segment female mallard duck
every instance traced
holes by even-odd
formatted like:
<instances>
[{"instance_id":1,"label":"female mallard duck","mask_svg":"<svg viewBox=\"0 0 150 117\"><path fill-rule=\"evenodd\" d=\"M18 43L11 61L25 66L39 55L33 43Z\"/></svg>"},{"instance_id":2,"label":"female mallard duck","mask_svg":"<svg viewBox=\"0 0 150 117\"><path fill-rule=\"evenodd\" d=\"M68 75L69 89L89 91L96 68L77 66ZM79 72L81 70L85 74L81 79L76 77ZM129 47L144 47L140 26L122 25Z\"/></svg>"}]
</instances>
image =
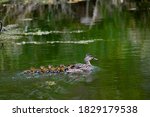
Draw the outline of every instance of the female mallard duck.
<instances>
[{"instance_id":1,"label":"female mallard duck","mask_svg":"<svg viewBox=\"0 0 150 117\"><path fill-rule=\"evenodd\" d=\"M94 66L89 62L92 60L98 60L98 59L93 57L92 55L88 54L86 54L86 57L84 59L85 64L80 63L76 64L75 63L72 67L68 68L67 73L77 73L90 72L94 69Z\"/></svg>"}]
</instances>

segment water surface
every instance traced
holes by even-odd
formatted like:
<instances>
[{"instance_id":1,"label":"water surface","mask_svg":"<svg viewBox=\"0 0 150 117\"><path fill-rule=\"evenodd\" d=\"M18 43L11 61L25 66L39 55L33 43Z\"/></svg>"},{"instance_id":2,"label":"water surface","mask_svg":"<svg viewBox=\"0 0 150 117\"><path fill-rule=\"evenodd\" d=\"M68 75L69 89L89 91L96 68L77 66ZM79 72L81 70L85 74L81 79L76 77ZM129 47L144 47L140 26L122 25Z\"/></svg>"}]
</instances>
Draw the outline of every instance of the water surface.
<instances>
[{"instance_id":1,"label":"water surface","mask_svg":"<svg viewBox=\"0 0 150 117\"><path fill-rule=\"evenodd\" d=\"M58 21L39 19L34 18L26 23L20 23L21 30L8 35L3 33L0 36L1 43L4 43L4 48L0 48L0 99L150 99L150 45L150 31L149 16L145 15L146 16L139 15L132 13L117 13L113 16L107 17L93 25L92 27L80 23L80 20L70 19L65 18ZM82 63L86 53L90 53L99 59L98 61L93 61L92 64L100 68L100 70L88 76L69 76L65 75L43 76L36 78L26 78L19 75L18 74L27 69L33 66L34 67L46 66L50 64L56 66L62 64Z\"/></svg>"}]
</instances>

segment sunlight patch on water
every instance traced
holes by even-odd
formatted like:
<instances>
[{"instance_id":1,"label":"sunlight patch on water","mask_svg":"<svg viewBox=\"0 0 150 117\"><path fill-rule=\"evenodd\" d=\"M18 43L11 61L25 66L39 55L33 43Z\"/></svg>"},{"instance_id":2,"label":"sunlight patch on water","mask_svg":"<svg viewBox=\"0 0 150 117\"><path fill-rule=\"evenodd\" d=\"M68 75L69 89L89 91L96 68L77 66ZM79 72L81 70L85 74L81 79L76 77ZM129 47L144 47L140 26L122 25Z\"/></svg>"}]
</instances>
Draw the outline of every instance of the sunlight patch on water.
<instances>
[{"instance_id":1,"label":"sunlight patch on water","mask_svg":"<svg viewBox=\"0 0 150 117\"><path fill-rule=\"evenodd\" d=\"M99 41L102 41L104 39L93 39L91 40L87 40L73 41L48 41L44 42L32 41L24 42L26 41L20 42L18 42L15 44L20 45L31 44L35 44L39 45L44 44L56 44L54 43L58 44L56 43L61 44L87 44Z\"/></svg>"}]
</instances>

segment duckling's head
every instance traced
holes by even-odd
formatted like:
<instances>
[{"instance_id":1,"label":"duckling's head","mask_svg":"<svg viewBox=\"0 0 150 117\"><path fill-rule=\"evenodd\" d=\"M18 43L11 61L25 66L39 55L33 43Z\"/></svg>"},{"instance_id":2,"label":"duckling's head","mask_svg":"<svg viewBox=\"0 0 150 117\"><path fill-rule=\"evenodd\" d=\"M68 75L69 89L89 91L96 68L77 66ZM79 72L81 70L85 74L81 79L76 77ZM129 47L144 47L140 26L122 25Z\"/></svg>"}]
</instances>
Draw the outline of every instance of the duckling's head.
<instances>
[{"instance_id":1,"label":"duckling's head","mask_svg":"<svg viewBox=\"0 0 150 117\"><path fill-rule=\"evenodd\" d=\"M30 70L30 72L35 72L36 69L33 67L31 67Z\"/></svg>"},{"instance_id":2,"label":"duckling's head","mask_svg":"<svg viewBox=\"0 0 150 117\"><path fill-rule=\"evenodd\" d=\"M62 64L58 67L63 68L66 66Z\"/></svg>"},{"instance_id":3,"label":"duckling's head","mask_svg":"<svg viewBox=\"0 0 150 117\"><path fill-rule=\"evenodd\" d=\"M48 69L51 69L53 67L50 65L48 65Z\"/></svg>"},{"instance_id":4,"label":"duckling's head","mask_svg":"<svg viewBox=\"0 0 150 117\"><path fill-rule=\"evenodd\" d=\"M86 54L86 57L84 59L85 63L89 65L91 65L90 61L93 60L98 60L98 59L89 54Z\"/></svg>"},{"instance_id":5,"label":"duckling's head","mask_svg":"<svg viewBox=\"0 0 150 117\"><path fill-rule=\"evenodd\" d=\"M43 70L46 68L44 66L40 66L40 69Z\"/></svg>"}]
</instances>

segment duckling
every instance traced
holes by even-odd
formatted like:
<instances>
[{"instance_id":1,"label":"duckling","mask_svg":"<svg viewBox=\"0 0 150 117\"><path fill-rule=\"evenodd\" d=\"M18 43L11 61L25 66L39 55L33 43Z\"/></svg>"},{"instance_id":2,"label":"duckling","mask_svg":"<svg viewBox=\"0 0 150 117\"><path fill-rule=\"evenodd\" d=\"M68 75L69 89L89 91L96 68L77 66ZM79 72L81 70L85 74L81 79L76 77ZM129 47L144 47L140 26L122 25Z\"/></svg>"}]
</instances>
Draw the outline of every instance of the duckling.
<instances>
[{"instance_id":1,"label":"duckling","mask_svg":"<svg viewBox=\"0 0 150 117\"><path fill-rule=\"evenodd\" d=\"M60 66L56 66L58 67L55 67L55 73L59 73L61 69Z\"/></svg>"},{"instance_id":2,"label":"duckling","mask_svg":"<svg viewBox=\"0 0 150 117\"><path fill-rule=\"evenodd\" d=\"M40 66L40 71L43 73L47 73L49 71L46 67L42 66Z\"/></svg>"},{"instance_id":3,"label":"duckling","mask_svg":"<svg viewBox=\"0 0 150 117\"><path fill-rule=\"evenodd\" d=\"M37 74L35 73L40 74L41 72L41 70L39 69L37 69L33 67L31 67L30 70L32 74Z\"/></svg>"},{"instance_id":4,"label":"duckling","mask_svg":"<svg viewBox=\"0 0 150 117\"><path fill-rule=\"evenodd\" d=\"M64 72L66 67L64 65L60 65L59 67L60 69L59 70L60 72Z\"/></svg>"},{"instance_id":5,"label":"duckling","mask_svg":"<svg viewBox=\"0 0 150 117\"><path fill-rule=\"evenodd\" d=\"M51 72L52 70L52 66L50 65L48 65L48 72Z\"/></svg>"},{"instance_id":6,"label":"duckling","mask_svg":"<svg viewBox=\"0 0 150 117\"><path fill-rule=\"evenodd\" d=\"M49 72L54 73L55 73L56 69L55 67L51 66L49 66Z\"/></svg>"},{"instance_id":7,"label":"duckling","mask_svg":"<svg viewBox=\"0 0 150 117\"><path fill-rule=\"evenodd\" d=\"M28 70L25 70L24 69L23 74L28 74L32 71Z\"/></svg>"},{"instance_id":8,"label":"duckling","mask_svg":"<svg viewBox=\"0 0 150 117\"><path fill-rule=\"evenodd\" d=\"M22 73L27 74L32 74L36 72L36 69L33 67L32 67L28 70L26 70Z\"/></svg>"},{"instance_id":9,"label":"duckling","mask_svg":"<svg viewBox=\"0 0 150 117\"><path fill-rule=\"evenodd\" d=\"M30 68L31 73L33 73L37 70L33 67Z\"/></svg>"},{"instance_id":10,"label":"duckling","mask_svg":"<svg viewBox=\"0 0 150 117\"><path fill-rule=\"evenodd\" d=\"M66 68L66 70L75 68L75 65L71 64L72 65L68 65Z\"/></svg>"}]
</instances>

